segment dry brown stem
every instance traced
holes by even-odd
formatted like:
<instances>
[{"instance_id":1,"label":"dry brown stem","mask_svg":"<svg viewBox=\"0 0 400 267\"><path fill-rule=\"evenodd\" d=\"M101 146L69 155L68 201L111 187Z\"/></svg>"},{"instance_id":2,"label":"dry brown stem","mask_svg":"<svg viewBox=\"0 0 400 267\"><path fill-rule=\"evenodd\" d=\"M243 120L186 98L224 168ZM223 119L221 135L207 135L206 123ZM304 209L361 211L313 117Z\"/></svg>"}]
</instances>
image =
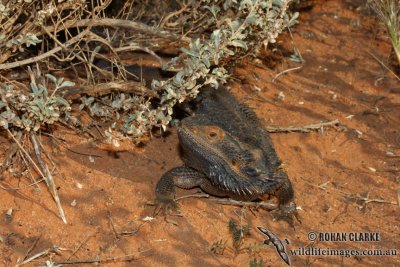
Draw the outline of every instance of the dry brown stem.
<instances>
[{"instance_id":1,"label":"dry brown stem","mask_svg":"<svg viewBox=\"0 0 400 267\"><path fill-rule=\"evenodd\" d=\"M158 94L154 91L153 91L146 87L143 83L139 82L131 81L116 81L114 82L102 83L94 85L89 85L80 87L76 87L64 89L64 93L66 98L71 100L75 100L79 99L82 95L97 96L102 96L110 93L114 91L125 93L134 93L137 95L147 96L157 98Z\"/></svg>"},{"instance_id":2,"label":"dry brown stem","mask_svg":"<svg viewBox=\"0 0 400 267\"><path fill-rule=\"evenodd\" d=\"M15 68L41 61L49 57L62 50L63 50L63 47L67 47L79 41L89 32L90 28L87 28L86 30L80 33L66 42L62 48L62 46L58 46L40 55L23 60L9 63L0 64L0 70L9 69Z\"/></svg>"},{"instance_id":3,"label":"dry brown stem","mask_svg":"<svg viewBox=\"0 0 400 267\"><path fill-rule=\"evenodd\" d=\"M119 28L124 28L134 30L141 32L159 37L168 39L179 40L189 43L192 39L188 37L183 37L174 33L155 27L152 27L142 23L133 21L120 19L101 18L97 18L93 19L71 20L67 21L63 24L63 28L57 29L55 25L46 27L46 31L52 32L56 31L60 31L65 29L86 27L87 25L96 26L110 27Z\"/></svg>"},{"instance_id":4,"label":"dry brown stem","mask_svg":"<svg viewBox=\"0 0 400 267\"><path fill-rule=\"evenodd\" d=\"M339 119L338 121L337 119L332 121L319 123L303 126L298 126L278 127L266 127L267 131L271 133L282 132L298 132L307 133L311 131L312 130L319 130L323 129L323 127L333 126L337 126L339 123Z\"/></svg>"},{"instance_id":5,"label":"dry brown stem","mask_svg":"<svg viewBox=\"0 0 400 267\"><path fill-rule=\"evenodd\" d=\"M245 207L260 207L271 210L276 208L278 207L276 203L271 202L267 201L254 202L250 201L238 201L233 199L227 198L221 198L213 197L208 194L193 194L191 195L187 195L176 198L175 201L177 201L188 198L206 198L210 200L219 204L225 205L229 205Z\"/></svg>"},{"instance_id":6,"label":"dry brown stem","mask_svg":"<svg viewBox=\"0 0 400 267\"><path fill-rule=\"evenodd\" d=\"M61 203L54 181L53 177L47 165L42 158L40 148L34 132L31 132L31 141L34 147L34 151L36 155L38 162L44 176L47 185L55 201L61 218L65 224L67 223L66 219Z\"/></svg>"}]
</instances>

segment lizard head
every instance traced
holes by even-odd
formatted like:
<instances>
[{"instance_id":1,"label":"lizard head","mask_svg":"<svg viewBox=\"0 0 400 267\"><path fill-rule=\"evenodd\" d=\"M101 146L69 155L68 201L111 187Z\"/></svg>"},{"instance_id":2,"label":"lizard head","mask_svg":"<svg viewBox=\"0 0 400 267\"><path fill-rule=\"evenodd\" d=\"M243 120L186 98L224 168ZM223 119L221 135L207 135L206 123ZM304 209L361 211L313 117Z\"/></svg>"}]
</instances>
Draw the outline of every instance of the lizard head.
<instances>
[{"instance_id":1,"label":"lizard head","mask_svg":"<svg viewBox=\"0 0 400 267\"><path fill-rule=\"evenodd\" d=\"M191 119L189 120L185 119L178 131L181 146L183 150L185 163L189 166L205 174L214 185L229 193L230 196L245 199L256 199L272 186L279 182L269 178L269 173L266 166L264 157L261 149L252 147L246 143L241 142L230 134L219 127L208 123L200 118Z\"/></svg>"}]
</instances>

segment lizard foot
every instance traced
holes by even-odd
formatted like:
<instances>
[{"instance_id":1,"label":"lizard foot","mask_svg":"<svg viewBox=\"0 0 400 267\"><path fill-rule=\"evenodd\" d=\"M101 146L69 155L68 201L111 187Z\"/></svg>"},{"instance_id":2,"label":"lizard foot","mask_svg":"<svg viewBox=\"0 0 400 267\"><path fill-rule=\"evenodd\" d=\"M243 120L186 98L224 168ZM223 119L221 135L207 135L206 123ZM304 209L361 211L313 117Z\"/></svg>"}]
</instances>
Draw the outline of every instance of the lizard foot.
<instances>
[{"instance_id":1,"label":"lizard foot","mask_svg":"<svg viewBox=\"0 0 400 267\"><path fill-rule=\"evenodd\" d=\"M292 227L294 228L294 219L295 219L300 223L301 223L300 216L297 210L296 205L293 201L288 203L280 206L277 210L271 211L271 215L272 215L274 221L284 220L285 221Z\"/></svg>"},{"instance_id":2,"label":"lizard foot","mask_svg":"<svg viewBox=\"0 0 400 267\"><path fill-rule=\"evenodd\" d=\"M157 216L160 212L165 216L171 214L171 213L176 211L179 214L178 204L176 203L174 199L168 196L158 195L156 200L154 202L155 208L153 212L153 217Z\"/></svg>"}]
</instances>

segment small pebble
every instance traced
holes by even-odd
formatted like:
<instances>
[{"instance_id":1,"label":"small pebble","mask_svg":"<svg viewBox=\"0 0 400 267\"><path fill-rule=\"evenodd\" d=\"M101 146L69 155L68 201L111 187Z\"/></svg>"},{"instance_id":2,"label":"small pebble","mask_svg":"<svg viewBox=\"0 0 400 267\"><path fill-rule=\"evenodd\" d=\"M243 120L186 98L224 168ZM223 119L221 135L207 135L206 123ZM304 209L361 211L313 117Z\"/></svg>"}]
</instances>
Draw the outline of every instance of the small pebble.
<instances>
[{"instance_id":1,"label":"small pebble","mask_svg":"<svg viewBox=\"0 0 400 267\"><path fill-rule=\"evenodd\" d=\"M7 210L6 215L10 217L11 217L13 213L13 209L11 208Z\"/></svg>"},{"instance_id":2,"label":"small pebble","mask_svg":"<svg viewBox=\"0 0 400 267\"><path fill-rule=\"evenodd\" d=\"M390 151L386 151L386 155L391 156L395 156L395 154L394 153Z\"/></svg>"},{"instance_id":3,"label":"small pebble","mask_svg":"<svg viewBox=\"0 0 400 267\"><path fill-rule=\"evenodd\" d=\"M277 96L277 100L282 101L286 100L285 99L285 94L281 91L280 91Z\"/></svg>"},{"instance_id":4,"label":"small pebble","mask_svg":"<svg viewBox=\"0 0 400 267\"><path fill-rule=\"evenodd\" d=\"M345 117L347 119L351 119L355 116L352 114Z\"/></svg>"},{"instance_id":5,"label":"small pebble","mask_svg":"<svg viewBox=\"0 0 400 267\"><path fill-rule=\"evenodd\" d=\"M114 139L112 139L112 145L115 147L120 147L120 144L118 140Z\"/></svg>"},{"instance_id":6,"label":"small pebble","mask_svg":"<svg viewBox=\"0 0 400 267\"><path fill-rule=\"evenodd\" d=\"M254 91L259 92L261 92L261 88L255 85L253 87Z\"/></svg>"},{"instance_id":7,"label":"small pebble","mask_svg":"<svg viewBox=\"0 0 400 267\"><path fill-rule=\"evenodd\" d=\"M358 135L359 139L363 134L360 130L355 129L354 132Z\"/></svg>"},{"instance_id":8,"label":"small pebble","mask_svg":"<svg viewBox=\"0 0 400 267\"><path fill-rule=\"evenodd\" d=\"M152 221L156 218L150 216L146 216L146 217L141 220L143 221Z\"/></svg>"}]
</instances>

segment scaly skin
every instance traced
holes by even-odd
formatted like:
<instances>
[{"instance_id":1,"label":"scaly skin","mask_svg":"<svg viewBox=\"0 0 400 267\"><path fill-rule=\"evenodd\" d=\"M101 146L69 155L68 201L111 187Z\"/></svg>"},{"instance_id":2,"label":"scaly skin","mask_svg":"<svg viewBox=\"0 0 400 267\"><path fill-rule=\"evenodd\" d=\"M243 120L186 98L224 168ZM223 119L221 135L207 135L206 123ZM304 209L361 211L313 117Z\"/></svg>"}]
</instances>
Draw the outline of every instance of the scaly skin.
<instances>
[{"instance_id":1,"label":"scaly skin","mask_svg":"<svg viewBox=\"0 0 400 267\"><path fill-rule=\"evenodd\" d=\"M183 151L185 166L174 168L162 176L156 187L157 204L164 209L175 208L174 198L175 192L175 186L186 189L197 187L212 195L229 197L236 200L251 201L257 200L269 195L277 197L279 204L279 210L275 212L275 217L286 220L293 226L293 216L297 216L296 206L293 200L293 191L291 183L286 173L281 167L281 163L277 156L271 140L256 115L246 105L238 103L236 99L224 88L216 89L206 88L199 96L197 100L199 104L195 115L183 119L181 125L178 129L178 135Z\"/></svg>"}]
</instances>

